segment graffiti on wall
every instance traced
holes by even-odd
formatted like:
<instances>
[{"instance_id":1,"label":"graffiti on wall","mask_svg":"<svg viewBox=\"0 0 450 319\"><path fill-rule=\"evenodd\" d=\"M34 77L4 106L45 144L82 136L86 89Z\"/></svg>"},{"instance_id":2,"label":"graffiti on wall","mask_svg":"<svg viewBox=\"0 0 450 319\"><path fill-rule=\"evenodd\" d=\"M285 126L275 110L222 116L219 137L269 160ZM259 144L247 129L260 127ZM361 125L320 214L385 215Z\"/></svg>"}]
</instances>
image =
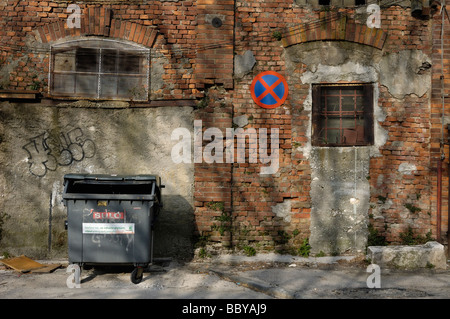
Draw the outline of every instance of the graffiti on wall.
<instances>
[{"instance_id":1,"label":"graffiti on wall","mask_svg":"<svg viewBox=\"0 0 450 319\"><path fill-rule=\"evenodd\" d=\"M85 136L81 128L69 128L64 132L46 131L30 139L29 142L22 147L28 154L29 171L33 176L42 177L46 175L48 171L55 171L60 166L68 166L75 162L79 162L87 158L91 158L95 155L96 149L94 142Z\"/></svg>"}]
</instances>

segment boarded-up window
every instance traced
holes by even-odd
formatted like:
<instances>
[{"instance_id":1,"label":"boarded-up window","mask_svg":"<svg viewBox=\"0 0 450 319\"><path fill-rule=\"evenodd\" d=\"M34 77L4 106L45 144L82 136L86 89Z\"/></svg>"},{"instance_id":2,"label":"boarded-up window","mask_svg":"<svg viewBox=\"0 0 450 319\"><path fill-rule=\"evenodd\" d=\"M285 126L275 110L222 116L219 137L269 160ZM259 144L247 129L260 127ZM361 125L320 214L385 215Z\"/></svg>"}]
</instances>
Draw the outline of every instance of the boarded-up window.
<instances>
[{"instance_id":1,"label":"boarded-up window","mask_svg":"<svg viewBox=\"0 0 450 319\"><path fill-rule=\"evenodd\" d=\"M340 146L373 145L373 84L345 85L339 85L313 85L313 108L312 143L316 146Z\"/></svg>"},{"instance_id":2,"label":"boarded-up window","mask_svg":"<svg viewBox=\"0 0 450 319\"><path fill-rule=\"evenodd\" d=\"M149 77L149 49L139 47L132 45L110 40L80 40L52 46L52 64L50 78L50 95L57 97L87 98L102 99L144 101L148 99Z\"/></svg>"}]
</instances>

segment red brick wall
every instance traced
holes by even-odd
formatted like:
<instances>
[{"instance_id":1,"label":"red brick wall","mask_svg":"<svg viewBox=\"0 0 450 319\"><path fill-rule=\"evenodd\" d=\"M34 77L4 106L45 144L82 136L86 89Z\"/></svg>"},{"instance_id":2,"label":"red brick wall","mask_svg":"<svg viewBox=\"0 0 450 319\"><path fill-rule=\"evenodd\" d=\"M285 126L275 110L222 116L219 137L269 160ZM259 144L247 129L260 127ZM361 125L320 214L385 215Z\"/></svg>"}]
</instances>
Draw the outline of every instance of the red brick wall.
<instances>
[{"instance_id":1,"label":"red brick wall","mask_svg":"<svg viewBox=\"0 0 450 319\"><path fill-rule=\"evenodd\" d=\"M367 16L356 15L353 9L339 9L348 16L346 20L336 19L329 22L323 22L330 14L307 8L296 7L289 1L256 1L250 2L236 1L236 33L235 52L240 54L249 49L254 53L257 62L251 74L236 82L234 93L234 115L252 114L251 127L280 127L282 164L278 175L266 179L258 176L250 165L235 165L233 177L233 196L234 202L233 213L235 220L252 226L246 240L266 240L283 249L281 234L288 233L291 243L298 244L295 240L309 235L310 202L310 164L295 147L307 142L307 122L311 119L301 109L309 87L298 82L290 86L291 92L296 89L298 100L288 99L284 105L274 110L261 109L251 101L249 87L254 75L267 70L276 71L287 77L282 47L313 40L328 40L343 39L375 46L384 53L417 49L432 57L431 21L418 19L411 16L410 9L398 7L381 8L381 29L368 29L364 23ZM369 180L371 187L371 208L381 204L378 198L385 197L393 203L383 211L383 219L369 220L390 243L400 243L400 235L411 224L415 234L423 236L431 230L435 237L436 188L436 171L435 167L437 138L440 121L429 109L430 91L421 97L412 95L400 100L394 98L385 87L379 86L379 105L386 114L386 119L379 124L388 132L388 140L380 150L381 156L371 158ZM271 206L290 198L292 205L292 223L285 223L272 213ZM403 162L413 163L417 168L413 174L399 174L398 167ZM281 43L273 38L274 31L281 31L283 38ZM411 213L406 207L409 204L419 207L421 212ZM300 64L295 72L301 73L305 70ZM394 141L403 141L403 146L399 149ZM383 179L381 185L377 182L382 174ZM338 28L341 32L333 33Z\"/></svg>"},{"instance_id":2,"label":"red brick wall","mask_svg":"<svg viewBox=\"0 0 450 319\"><path fill-rule=\"evenodd\" d=\"M225 159L222 163L207 163L202 155L201 163L194 163L194 203L195 209L194 213L195 221L196 235L208 237L208 240L215 242L220 242L227 246L231 245L231 213L233 209L234 201L231 190L232 180L232 163L226 163ZM206 90L206 96L204 97L196 114L196 120L201 121L202 129L203 133L207 128L217 128L221 130L224 137L227 128L232 128L232 106L230 97L223 87L214 86ZM197 146L201 146L202 151L210 141L202 139Z\"/></svg>"},{"instance_id":3,"label":"red brick wall","mask_svg":"<svg viewBox=\"0 0 450 319\"><path fill-rule=\"evenodd\" d=\"M274 31L284 32L287 26L302 20L307 13L303 10L295 10L289 1L272 2L264 1L236 1L236 54L242 54L247 50L252 50L256 60L252 73L235 82L234 111L235 117L246 113L250 118L248 127L256 128L279 129L280 167L277 173L267 176L259 174L261 164L235 164L233 175L233 222L239 230L234 243L239 246L257 243L260 249L288 250L299 245L300 241L309 235L310 201L310 164L295 149L298 144L306 142L306 131L293 131L293 127L303 127L309 117L303 115L300 108L302 101L293 101L289 99L280 107L273 109L265 109L256 105L251 98L249 87L254 76L261 72L270 70L278 72L287 78L285 62L283 58L283 48L280 42L272 36ZM288 200L291 204L291 222L289 223L274 214L272 207ZM299 84L289 90L305 90L303 86Z\"/></svg>"},{"instance_id":4,"label":"red brick wall","mask_svg":"<svg viewBox=\"0 0 450 319\"><path fill-rule=\"evenodd\" d=\"M206 85L220 84L229 89L233 88L232 69L233 71L233 47L234 25L234 0L197 0L196 4L197 30L195 43L196 53L196 63L194 67L195 78L199 81L197 87L201 89ZM213 18L220 19L221 23L220 27L213 26Z\"/></svg>"},{"instance_id":5,"label":"red brick wall","mask_svg":"<svg viewBox=\"0 0 450 319\"><path fill-rule=\"evenodd\" d=\"M435 235L435 230L430 222L434 210L432 178L435 174L433 158L430 153L430 128L429 100L431 92L427 92L424 96L409 95L401 99L395 99L385 87L380 87L380 97L379 102L387 116L381 124L383 128L387 130L389 138L386 143L380 150L382 157L371 158L370 182L372 187L372 205L383 205L385 201L392 202L383 212L384 220L372 219L372 222L381 234L385 235L388 242L393 243L401 243L400 234L405 232L410 225L415 235L425 236L430 230ZM384 52L397 52L401 50L420 50L431 58L431 51L432 41L430 35L431 21L425 21L412 17L409 9L402 9L397 6L382 10L382 28L389 34L384 48ZM410 174L399 174L398 168L401 163L410 163L416 165L416 170ZM413 212L405 206L420 208L420 211Z\"/></svg>"},{"instance_id":6,"label":"red brick wall","mask_svg":"<svg viewBox=\"0 0 450 319\"><path fill-rule=\"evenodd\" d=\"M233 127L233 116L249 115L248 128L280 128L280 167L278 173L271 176L260 176L260 163L195 164L195 191L194 198L196 230L198 235L210 236L210 240L240 246L257 241L262 249L291 249L297 247L303 238L309 237L311 165L297 147L308 143L309 116L302 108L309 91L309 85L290 82L290 95L284 105L275 109L263 109L252 101L249 88L254 75L267 70L277 71L288 78L284 47L312 40L345 40L375 46L384 54L406 50L420 50L432 58L432 90L421 97L410 95L402 99L395 99L386 87L379 85L379 105L387 117L379 124L387 131L388 139L380 149L380 156L371 158L370 167L371 203L375 208L383 197L393 203L383 211L383 219L370 219L371 223L392 243L399 243L399 234L412 224L417 234L425 235L430 229L436 237L437 185L436 161L440 156L441 122L440 61L440 16L437 12L431 20L412 18L409 8L395 6L381 9L381 29L367 29L364 17L350 8L339 9L345 20L322 21L331 15L318 9L296 6L292 0L254 1L211 0L110 4L79 4L82 12L82 29L67 29L65 25L67 3L44 1L19 1L8 0L0 2L0 64L12 66L2 89L30 89L38 80L40 90L46 93L49 62L48 43L64 38L85 35L97 35L128 40L150 47L167 58L163 76L165 84L158 96L162 100L198 99L199 108L196 112L196 119L202 120L203 128L216 127L224 130ZM250 49L257 60L253 70L241 79L233 78L234 54L242 54ZM442 211L442 235L448 230L448 146L446 146ZM291 203L291 223L273 214L272 207L287 200ZM413 174L399 175L398 168L402 162L414 163L417 169ZM449 55L444 53L445 90L450 85L448 65ZM422 210L411 214L404 206L410 202ZM222 26L215 28L210 21L215 17L221 18ZM305 72L306 66L299 64L294 72L297 76ZM449 37L450 27L446 24L445 39ZM283 36L282 41L276 40L277 32ZM450 50L449 44L445 42L445 50Z\"/></svg>"},{"instance_id":7,"label":"red brick wall","mask_svg":"<svg viewBox=\"0 0 450 319\"><path fill-rule=\"evenodd\" d=\"M195 64L197 25L195 4L191 1L173 2L157 2L150 4L78 4L81 10L81 28L67 28L66 20L72 12L67 12L67 6L71 3L63 2L35 1L7 1L0 2L0 52L1 62L16 66L10 73L10 79L3 85L3 89L30 89L38 80L41 91L47 92L47 78L49 62L49 46L44 45L63 38L92 35L123 39L154 48L153 54L158 53L164 54L170 62L164 66L166 73L162 76L167 85L157 95L162 99L180 99L193 98L201 95L197 89L198 84L190 72ZM30 41L37 41L39 44L29 45Z\"/></svg>"}]
</instances>

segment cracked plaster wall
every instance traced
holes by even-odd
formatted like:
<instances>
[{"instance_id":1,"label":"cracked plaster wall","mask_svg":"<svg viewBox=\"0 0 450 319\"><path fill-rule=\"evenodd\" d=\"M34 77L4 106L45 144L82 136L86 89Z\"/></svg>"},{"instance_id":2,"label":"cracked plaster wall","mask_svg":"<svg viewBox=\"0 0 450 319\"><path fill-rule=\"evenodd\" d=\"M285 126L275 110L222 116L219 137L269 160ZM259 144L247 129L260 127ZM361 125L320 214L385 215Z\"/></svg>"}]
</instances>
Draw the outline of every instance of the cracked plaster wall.
<instances>
[{"instance_id":1,"label":"cracked plaster wall","mask_svg":"<svg viewBox=\"0 0 450 319\"><path fill-rule=\"evenodd\" d=\"M379 64L380 76L380 83L388 88L390 93L397 99L402 99L405 95L414 94L420 97L424 95L430 88L431 84L431 58L419 50L403 50L398 52L386 54L381 60Z\"/></svg>"},{"instance_id":2,"label":"cracked plaster wall","mask_svg":"<svg viewBox=\"0 0 450 319\"><path fill-rule=\"evenodd\" d=\"M64 175L69 173L84 174L159 174L165 187L162 191L163 208L155 226L154 252L156 257L190 257L192 250L191 243L193 228L193 199L194 167L192 163L173 164L171 153L174 144L170 137L174 128L185 127L193 132L194 110L188 107L129 108L127 102L109 101L102 102L78 101L61 103L56 107L33 103L0 102L0 160L4 164L0 170L1 191L0 212L5 212L9 217L4 224L0 249L13 255L24 254L37 258L65 256L67 249L67 232L64 228L64 222L67 218L67 210L62 201Z\"/></svg>"}]
</instances>

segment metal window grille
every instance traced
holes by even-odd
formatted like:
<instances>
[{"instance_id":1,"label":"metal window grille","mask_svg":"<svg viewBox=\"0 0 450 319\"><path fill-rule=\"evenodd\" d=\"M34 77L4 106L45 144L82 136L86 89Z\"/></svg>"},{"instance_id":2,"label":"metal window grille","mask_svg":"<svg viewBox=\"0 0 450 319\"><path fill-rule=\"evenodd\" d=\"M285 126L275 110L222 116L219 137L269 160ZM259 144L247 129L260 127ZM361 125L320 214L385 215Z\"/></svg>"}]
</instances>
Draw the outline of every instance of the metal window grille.
<instances>
[{"instance_id":1,"label":"metal window grille","mask_svg":"<svg viewBox=\"0 0 450 319\"><path fill-rule=\"evenodd\" d=\"M373 144L373 88L371 84L362 84L358 85L353 84L349 85L313 85L313 145L320 146L356 146L369 145Z\"/></svg>"},{"instance_id":2,"label":"metal window grille","mask_svg":"<svg viewBox=\"0 0 450 319\"><path fill-rule=\"evenodd\" d=\"M144 101L148 100L150 59L150 50L114 40L103 40L83 40L66 42L52 47L52 62L50 70L50 81L49 92L51 96L60 97L87 98L111 100L125 100Z\"/></svg>"}]
</instances>

